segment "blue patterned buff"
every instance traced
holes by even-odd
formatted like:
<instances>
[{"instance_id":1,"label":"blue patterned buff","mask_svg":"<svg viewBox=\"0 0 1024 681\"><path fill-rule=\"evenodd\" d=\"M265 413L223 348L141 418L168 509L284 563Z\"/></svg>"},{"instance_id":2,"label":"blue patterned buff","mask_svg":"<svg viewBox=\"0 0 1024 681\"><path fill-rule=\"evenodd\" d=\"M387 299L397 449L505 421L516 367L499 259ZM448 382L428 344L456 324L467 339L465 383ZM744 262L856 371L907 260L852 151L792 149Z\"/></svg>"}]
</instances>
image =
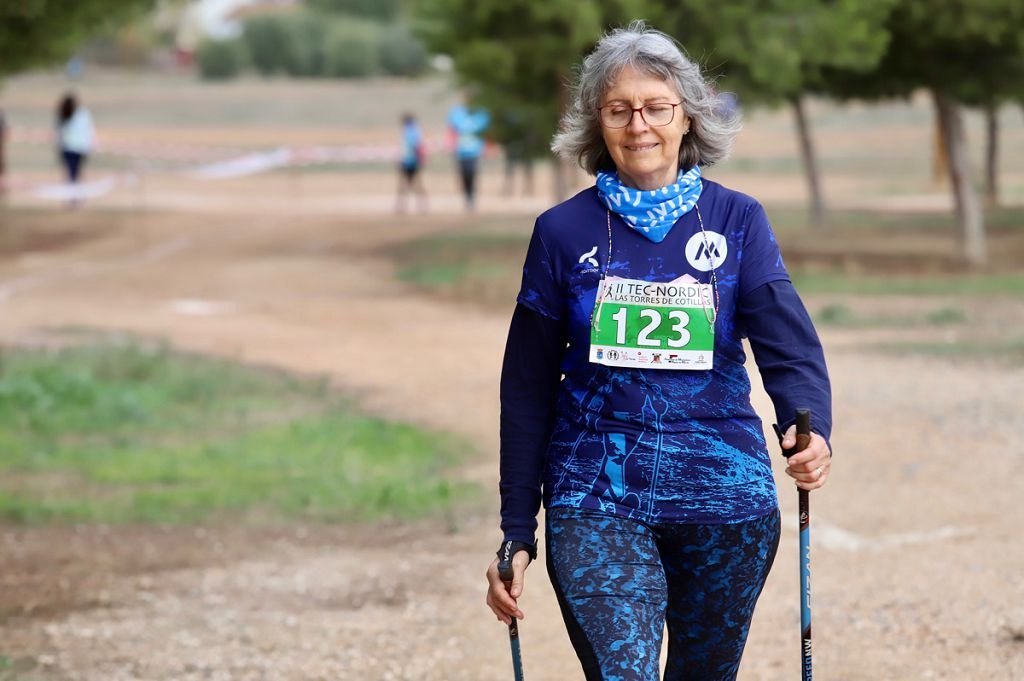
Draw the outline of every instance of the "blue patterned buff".
<instances>
[{"instance_id":1,"label":"blue patterned buff","mask_svg":"<svg viewBox=\"0 0 1024 681\"><path fill-rule=\"evenodd\" d=\"M680 217L690 211L696 204L702 191L700 166L696 165L687 172L680 170L676 183L653 190L639 190L624 186L615 171L610 172L598 171L596 182L599 198L606 208L622 217L625 222L638 232L655 243L660 243Z\"/></svg>"}]
</instances>

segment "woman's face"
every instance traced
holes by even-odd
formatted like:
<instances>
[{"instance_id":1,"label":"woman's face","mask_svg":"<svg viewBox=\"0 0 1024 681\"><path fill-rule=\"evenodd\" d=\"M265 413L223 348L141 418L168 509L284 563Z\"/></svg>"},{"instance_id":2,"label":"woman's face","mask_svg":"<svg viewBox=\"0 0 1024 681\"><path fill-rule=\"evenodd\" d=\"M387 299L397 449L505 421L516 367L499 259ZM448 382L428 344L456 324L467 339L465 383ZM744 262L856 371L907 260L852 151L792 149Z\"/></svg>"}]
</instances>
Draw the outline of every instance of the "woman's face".
<instances>
[{"instance_id":1,"label":"woman's face","mask_svg":"<svg viewBox=\"0 0 1024 681\"><path fill-rule=\"evenodd\" d=\"M621 179L626 185L645 190L656 189L675 182L678 172L679 151L683 136L689 129L690 121L681 106L676 106L671 123L663 126L650 126L639 112L634 112L628 125L623 128L610 128L602 124L603 138ZM638 108L652 104L678 104L682 99L672 86L662 79L627 66L622 69L614 83L605 93L601 103L602 107Z\"/></svg>"}]
</instances>

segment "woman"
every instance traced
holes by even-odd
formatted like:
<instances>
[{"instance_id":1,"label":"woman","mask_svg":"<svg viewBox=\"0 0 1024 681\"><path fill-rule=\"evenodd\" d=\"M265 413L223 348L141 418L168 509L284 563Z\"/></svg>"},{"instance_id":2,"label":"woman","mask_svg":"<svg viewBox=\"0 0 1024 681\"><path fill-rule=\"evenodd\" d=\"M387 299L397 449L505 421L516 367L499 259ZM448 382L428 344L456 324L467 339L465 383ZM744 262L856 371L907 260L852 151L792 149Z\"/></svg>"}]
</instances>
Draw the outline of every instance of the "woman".
<instances>
[{"instance_id":1,"label":"woman","mask_svg":"<svg viewBox=\"0 0 1024 681\"><path fill-rule=\"evenodd\" d=\"M91 149L95 132L91 116L87 109L79 105L75 96L67 93L59 102L57 114L57 132L60 155L69 184L77 184L82 167Z\"/></svg>"},{"instance_id":2,"label":"woman","mask_svg":"<svg viewBox=\"0 0 1024 681\"><path fill-rule=\"evenodd\" d=\"M807 313L790 282L763 208L754 199L701 178L701 170L726 156L739 124L723 117L709 85L672 39L639 23L606 35L583 63L572 106L552 147L598 177L595 186L542 214L536 222L505 353L502 377L501 459L502 549L512 553L515 578L508 586L499 579L496 560L487 568L489 606L501 622L524 616L517 604L526 568L535 553L536 514L543 498L546 509L547 566L572 643L589 679L657 680L663 625L667 623L669 644L665 678L710 681L736 677L753 609L772 564L780 535L777 498L761 422L751 407L741 337L749 340L789 448L795 444L794 408L810 407L816 430L806 451L789 458L787 472L801 489L816 490L829 479L831 399L823 353Z\"/></svg>"}]
</instances>

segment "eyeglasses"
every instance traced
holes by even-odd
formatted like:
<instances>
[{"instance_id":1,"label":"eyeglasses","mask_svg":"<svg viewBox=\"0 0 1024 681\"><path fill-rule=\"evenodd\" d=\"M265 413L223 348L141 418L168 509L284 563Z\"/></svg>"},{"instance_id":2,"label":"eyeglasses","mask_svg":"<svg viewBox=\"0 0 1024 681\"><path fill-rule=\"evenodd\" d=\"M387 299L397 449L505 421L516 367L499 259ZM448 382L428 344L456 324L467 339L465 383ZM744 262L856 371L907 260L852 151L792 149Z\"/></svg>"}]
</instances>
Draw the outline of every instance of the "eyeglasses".
<instances>
[{"instance_id":1,"label":"eyeglasses","mask_svg":"<svg viewBox=\"0 0 1024 681\"><path fill-rule=\"evenodd\" d=\"M638 108L629 107L619 103L600 107L598 109L601 122L605 127L614 129L627 127L631 123L634 113L639 112L643 120L652 127L659 127L667 125L673 121L675 108L682 104L678 103L656 103L648 104Z\"/></svg>"}]
</instances>

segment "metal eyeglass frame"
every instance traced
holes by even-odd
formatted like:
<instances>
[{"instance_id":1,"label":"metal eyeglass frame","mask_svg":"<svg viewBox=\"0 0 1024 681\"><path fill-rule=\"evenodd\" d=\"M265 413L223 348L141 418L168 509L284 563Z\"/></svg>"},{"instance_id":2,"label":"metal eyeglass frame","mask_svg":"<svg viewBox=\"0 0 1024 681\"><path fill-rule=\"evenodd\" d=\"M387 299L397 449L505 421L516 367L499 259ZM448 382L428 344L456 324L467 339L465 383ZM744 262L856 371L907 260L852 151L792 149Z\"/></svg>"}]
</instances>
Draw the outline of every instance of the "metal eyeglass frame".
<instances>
[{"instance_id":1,"label":"metal eyeglass frame","mask_svg":"<svg viewBox=\"0 0 1024 681\"><path fill-rule=\"evenodd\" d=\"M639 112L644 123L651 127L663 127L672 123L674 120L675 107L681 106L682 102L675 103L665 102L654 102L656 103L646 104L637 108L618 105L609 105L601 106L596 108L598 112L601 124L610 129L623 129L629 127L635 114ZM660 124L653 124L647 121L642 109L652 106L664 106L669 104L672 108L672 116L666 123ZM606 123L603 118L602 110L614 106L617 108L629 109L631 113L629 118L625 124L621 126L611 126Z\"/></svg>"}]
</instances>

